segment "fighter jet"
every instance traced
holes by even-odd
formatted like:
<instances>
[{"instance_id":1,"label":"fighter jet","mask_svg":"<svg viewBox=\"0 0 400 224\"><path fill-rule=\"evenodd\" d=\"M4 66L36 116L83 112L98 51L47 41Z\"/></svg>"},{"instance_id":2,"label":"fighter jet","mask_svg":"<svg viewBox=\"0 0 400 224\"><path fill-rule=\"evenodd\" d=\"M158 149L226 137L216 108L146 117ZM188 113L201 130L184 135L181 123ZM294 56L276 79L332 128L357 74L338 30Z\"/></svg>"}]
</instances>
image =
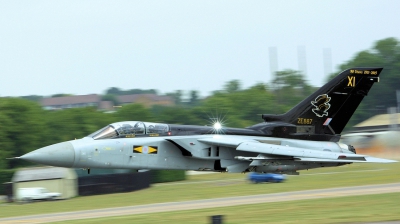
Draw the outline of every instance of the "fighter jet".
<instances>
[{"instance_id":1,"label":"fighter jet","mask_svg":"<svg viewBox=\"0 0 400 224\"><path fill-rule=\"evenodd\" d=\"M324 167L332 167L355 163L388 163L397 161L356 154L356 150L353 146L340 143L340 134L360 103L367 94L375 82L379 82L379 76L383 68L351 68L341 73L286 113L277 115L267 114L262 115L263 122L244 128L232 128L221 126L218 122L213 126L180 125L137 121L128 121L113 123L81 139L64 142L37 149L18 158L46 165L89 169L94 168L155 169L210 171L235 173L242 172L266 172L298 175L300 170Z\"/></svg>"}]
</instances>

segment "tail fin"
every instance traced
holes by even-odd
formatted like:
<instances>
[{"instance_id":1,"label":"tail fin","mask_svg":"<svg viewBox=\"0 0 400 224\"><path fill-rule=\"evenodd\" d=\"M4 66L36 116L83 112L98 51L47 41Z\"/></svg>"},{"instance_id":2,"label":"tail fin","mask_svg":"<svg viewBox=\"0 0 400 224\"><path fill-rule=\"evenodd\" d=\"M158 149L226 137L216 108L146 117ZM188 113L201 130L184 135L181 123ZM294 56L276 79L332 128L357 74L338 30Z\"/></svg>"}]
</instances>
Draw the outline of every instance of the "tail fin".
<instances>
[{"instance_id":1,"label":"tail fin","mask_svg":"<svg viewBox=\"0 0 400 224\"><path fill-rule=\"evenodd\" d=\"M279 115L269 115L263 114L262 117L266 122L280 122L289 123L297 128L289 135L308 136L307 139L314 140L325 140L338 141L341 135L339 135L363 99L368 93L374 83L379 81L379 76L383 68L352 68L341 72L341 73L286 113Z\"/></svg>"}]
</instances>

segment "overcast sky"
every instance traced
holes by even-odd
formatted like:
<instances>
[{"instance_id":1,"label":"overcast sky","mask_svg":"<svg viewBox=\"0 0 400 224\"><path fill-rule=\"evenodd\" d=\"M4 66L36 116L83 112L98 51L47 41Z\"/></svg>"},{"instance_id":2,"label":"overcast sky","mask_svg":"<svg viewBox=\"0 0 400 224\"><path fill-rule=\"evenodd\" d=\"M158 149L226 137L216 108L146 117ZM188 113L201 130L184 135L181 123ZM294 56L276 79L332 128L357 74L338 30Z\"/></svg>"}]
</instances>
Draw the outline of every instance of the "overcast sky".
<instances>
[{"instance_id":1,"label":"overcast sky","mask_svg":"<svg viewBox=\"0 0 400 224\"><path fill-rule=\"evenodd\" d=\"M116 0L104 1L27 1L1 0L0 8L0 96L49 95L60 93L77 94L103 94L110 86L124 89L157 89L162 94L180 89L185 91L198 90L203 97L221 88L228 80L239 79L244 89L260 82L272 81L271 70L278 64L278 70L290 69L305 70L307 78L313 86L321 86L326 78L323 51L331 52L332 71L336 71L339 64L352 59L357 52L371 48L375 41L389 37L400 38L400 1L350 1L346 0L322 1L231 1L120 1ZM277 49L277 63L270 64L271 49ZM298 49L301 49L303 58L299 64Z\"/></svg>"}]
</instances>

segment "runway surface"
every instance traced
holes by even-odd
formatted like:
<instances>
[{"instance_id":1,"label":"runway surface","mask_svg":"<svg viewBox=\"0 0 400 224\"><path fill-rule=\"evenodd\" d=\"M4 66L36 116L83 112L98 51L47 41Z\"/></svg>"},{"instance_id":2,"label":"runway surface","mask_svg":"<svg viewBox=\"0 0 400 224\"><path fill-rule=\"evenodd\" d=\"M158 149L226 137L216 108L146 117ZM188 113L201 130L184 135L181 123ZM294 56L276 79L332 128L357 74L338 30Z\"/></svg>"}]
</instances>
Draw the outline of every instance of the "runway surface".
<instances>
[{"instance_id":1,"label":"runway surface","mask_svg":"<svg viewBox=\"0 0 400 224\"><path fill-rule=\"evenodd\" d=\"M321 189L268 194L219 198L199 200L176 202L161 203L133 206L119 207L100 209L71 212L44 214L4 218L0 219L0 223L43 223L70 220L107 217L112 216L119 216L141 214L188 210L231 206L262 203L312 199L361 195L378 194L396 192L400 192L400 183L393 183L391 184L367 185L350 187Z\"/></svg>"}]
</instances>

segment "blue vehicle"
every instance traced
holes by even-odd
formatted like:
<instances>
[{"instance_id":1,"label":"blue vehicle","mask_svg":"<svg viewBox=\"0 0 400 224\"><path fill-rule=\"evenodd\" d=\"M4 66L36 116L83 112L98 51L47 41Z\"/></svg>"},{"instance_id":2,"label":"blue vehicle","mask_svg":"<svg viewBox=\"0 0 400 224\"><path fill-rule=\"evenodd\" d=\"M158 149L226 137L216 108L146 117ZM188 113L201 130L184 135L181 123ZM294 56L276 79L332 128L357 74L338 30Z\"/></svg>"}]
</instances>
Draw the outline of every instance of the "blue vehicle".
<instances>
[{"instance_id":1,"label":"blue vehicle","mask_svg":"<svg viewBox=\"0 0 400 224\"><path fill-rule=\"evenodd\" d=\"M282 182L285 180L285 176L281 174L269 173L259 173L251 172L250 174L249 172L248 178L250 182L255 183L267 182L278 183Z\"/></svg>"}]
</instances>

